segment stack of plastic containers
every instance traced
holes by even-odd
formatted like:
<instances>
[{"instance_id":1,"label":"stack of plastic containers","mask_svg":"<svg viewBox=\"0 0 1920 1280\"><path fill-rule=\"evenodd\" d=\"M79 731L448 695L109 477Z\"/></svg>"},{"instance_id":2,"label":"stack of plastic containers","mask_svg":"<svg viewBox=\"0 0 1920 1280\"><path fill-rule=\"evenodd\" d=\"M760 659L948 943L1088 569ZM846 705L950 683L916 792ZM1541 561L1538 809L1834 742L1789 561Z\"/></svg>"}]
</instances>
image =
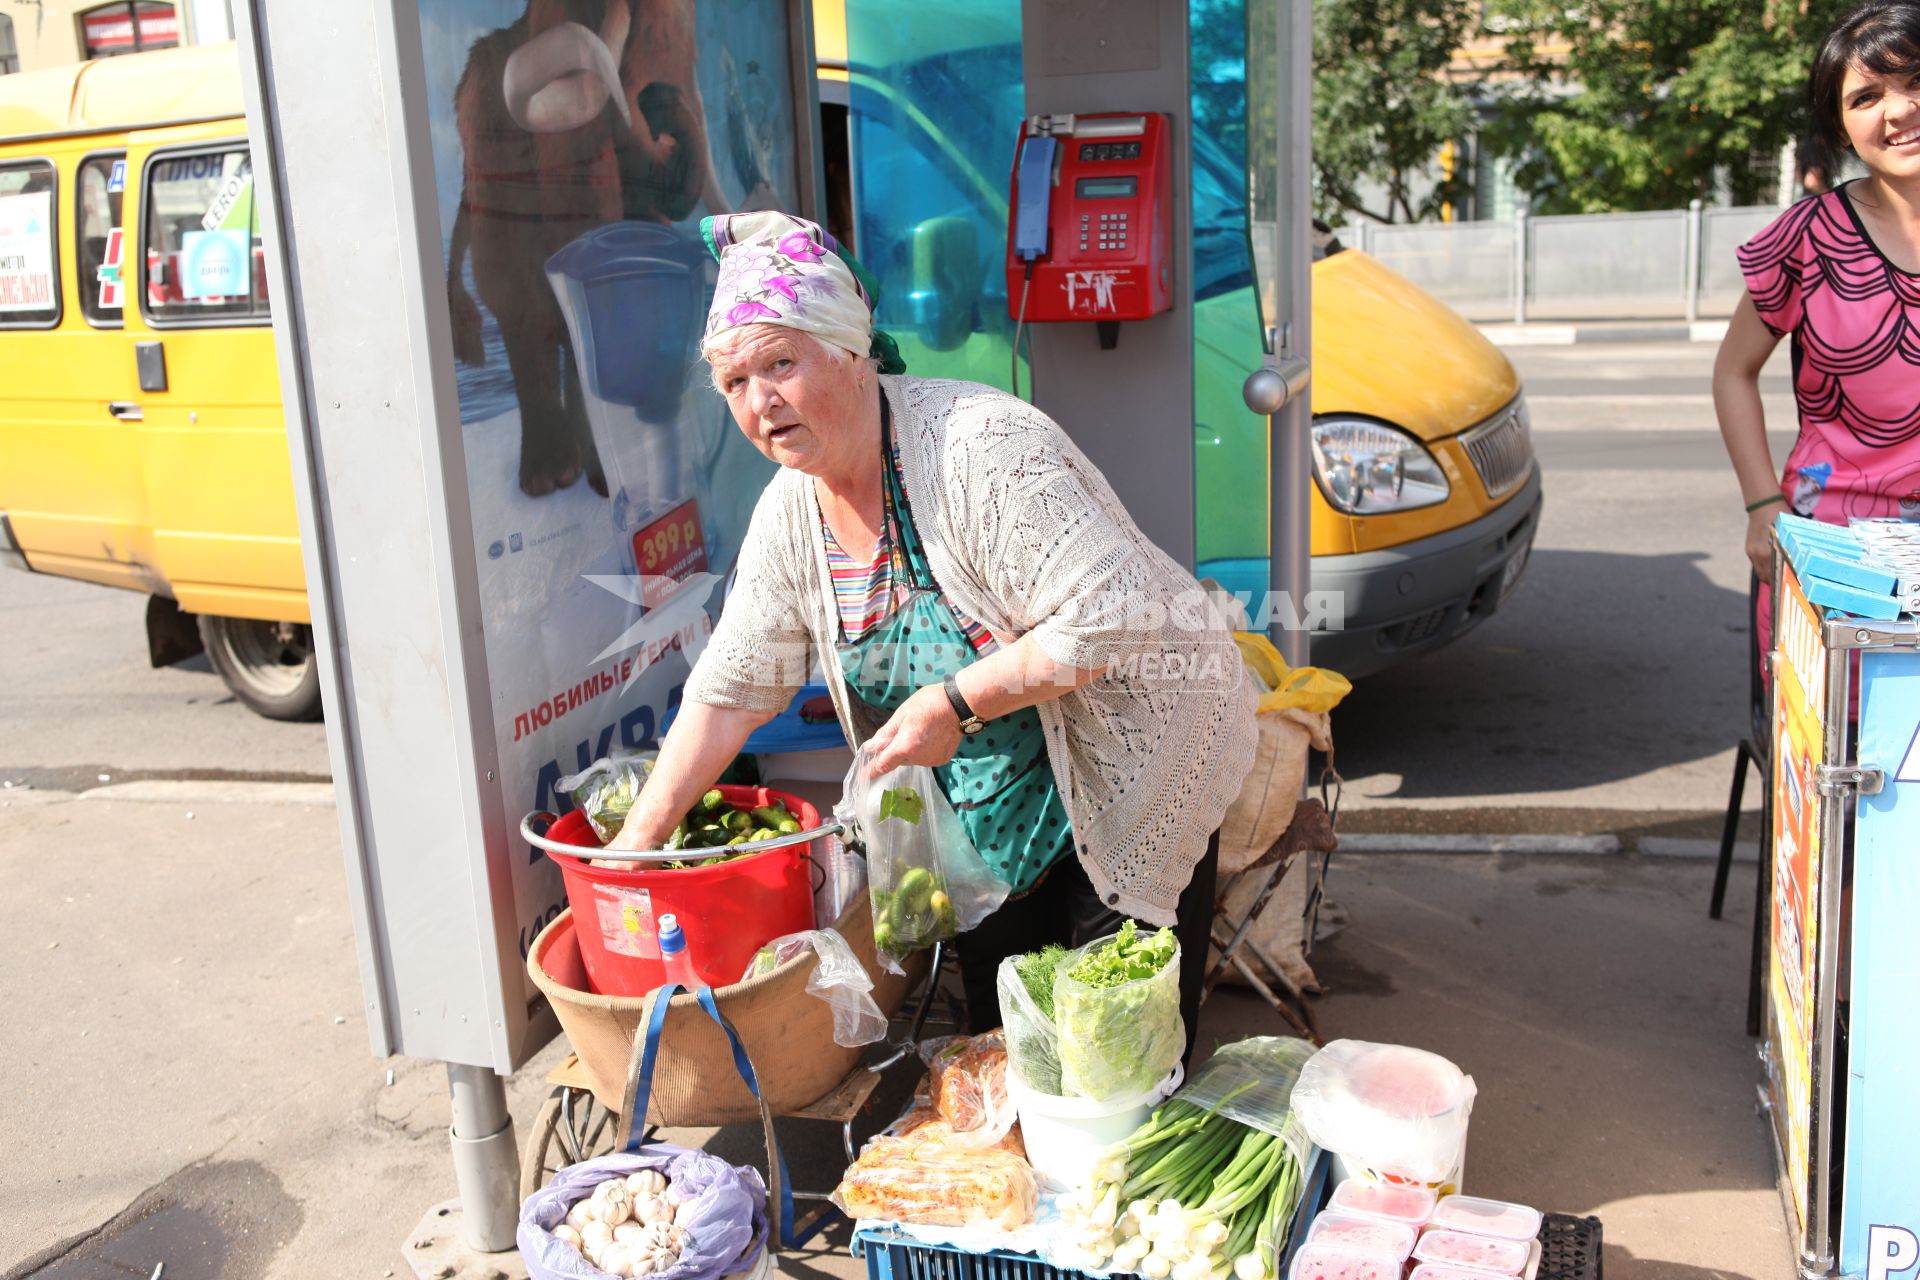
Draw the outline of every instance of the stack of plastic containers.
<instances>
[{"instance_id":1,"label":"stack of plastic containers","mask_svg":"<svg viewBox=\"0 0 1920 1280\"><path fill-rule=\"evenodd\" d=\"M1543 1218L1538 1210L1522 1205L1458 1195L1440 1198L1412 1253L1418 1264L1409 1280L1490 1280L1494 1277L1528 1277L1538 1265L1539 1249L1537 1239Z\"/></svg>"},{"instance_id":2,"label":"stack of plastic containers","mask_svg":"<svg viewBox=\"0 0 1920 1280\"><path fill-rule=\"evenodd\" d=\"M1350 1179L1337 1185L1327 1208L1315 1218L1302 1245L1296 1253L1289 1280L1401 1280L1422 1228L1430 1218L1437 1199L1431 1190Z\"/></svg>"},{"instance_id":3,"label":"stack of plastic containers","mask_svg":"<svg viewBox=\"0 0 1920 1280\"><path fill-rule=\"evenodd\" d=\"M1530 1277L1538 1265L1541 1213L1526 1206L1457 1195L1437 1198L1434 1192L1420 1188L1349 1180L1336 1187L1328 1207L1315 1218L1295 1259L1288 1280L1478 1280Z\"/></svg>"}]
</instances>

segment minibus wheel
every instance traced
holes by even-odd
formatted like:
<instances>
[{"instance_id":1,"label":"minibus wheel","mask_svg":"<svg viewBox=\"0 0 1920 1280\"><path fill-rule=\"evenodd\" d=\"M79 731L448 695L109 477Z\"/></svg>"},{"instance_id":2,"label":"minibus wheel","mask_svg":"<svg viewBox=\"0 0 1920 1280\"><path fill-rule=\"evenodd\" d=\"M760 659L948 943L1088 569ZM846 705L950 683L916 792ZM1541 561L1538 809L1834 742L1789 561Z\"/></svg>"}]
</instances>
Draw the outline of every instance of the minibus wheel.
<instances>
[{"instance_id":1,"label":"minibus wheel","mask_svg":"<svg viewBox=\"0 0 1920 1280\"><path fill-rule=\"evenodd\" d=\"M310 626L303 624L199 615L198 623L208 660L229 688L242 703L264 717L286 721L316 721L323 715L318 674Z\"/></svg>"}]
</instances>

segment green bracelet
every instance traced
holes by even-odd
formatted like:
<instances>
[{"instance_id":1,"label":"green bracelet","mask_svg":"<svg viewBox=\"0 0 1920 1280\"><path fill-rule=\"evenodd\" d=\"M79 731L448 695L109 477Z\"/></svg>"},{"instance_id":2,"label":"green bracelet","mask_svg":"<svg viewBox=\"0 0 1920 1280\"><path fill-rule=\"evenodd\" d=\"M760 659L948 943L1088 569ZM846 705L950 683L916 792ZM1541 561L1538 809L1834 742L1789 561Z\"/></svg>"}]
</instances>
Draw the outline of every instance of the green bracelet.
<instances>
[{"instance_id":1,"label":"green bracelet","mask_svg":"<svg viewBox=\"0 0 1920 1280\"><path fill-rule=\"evenodd\" d=\"M1784 503L1787 501L1783 494L1772 494L1745 505L1745 511L1750 514L1771 503L1776 502Z\"/></svg>"}]
</instances>

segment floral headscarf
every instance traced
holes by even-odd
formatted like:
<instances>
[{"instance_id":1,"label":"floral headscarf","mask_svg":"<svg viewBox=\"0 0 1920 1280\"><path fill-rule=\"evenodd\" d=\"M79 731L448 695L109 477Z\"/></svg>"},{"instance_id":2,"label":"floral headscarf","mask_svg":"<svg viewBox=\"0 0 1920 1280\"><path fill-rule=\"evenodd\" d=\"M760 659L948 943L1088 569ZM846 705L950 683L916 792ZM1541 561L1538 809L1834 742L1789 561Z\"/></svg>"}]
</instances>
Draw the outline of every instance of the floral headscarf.
<instances>
[{"instance_id":1,"label":"floral headscarf","mask_svg":"<svg viewBox=\"0 0 1920 1280\"><path fill-rule=\"evenodd\" d=\"M702 237L720 266L715 296L707 320L703 348L734 328L757 323L775 324L811 333L856 355L877 357L883 373L903 373L906 368L891 337L873 327L872 318L878 290L873 280L827 231L811 221L772 211L708 217L701 222Z\"/></svg>"}]
</instances>

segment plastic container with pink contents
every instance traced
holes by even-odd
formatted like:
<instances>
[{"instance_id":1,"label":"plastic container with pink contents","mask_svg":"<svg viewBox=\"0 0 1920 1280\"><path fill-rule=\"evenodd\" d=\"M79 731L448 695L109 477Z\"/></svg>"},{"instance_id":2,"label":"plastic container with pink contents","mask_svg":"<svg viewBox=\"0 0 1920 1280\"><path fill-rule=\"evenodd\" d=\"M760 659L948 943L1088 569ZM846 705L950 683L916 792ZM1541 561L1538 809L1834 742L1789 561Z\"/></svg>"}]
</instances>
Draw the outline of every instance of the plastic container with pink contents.
<instances>
[{"instance_id":1,"label":"plastic container with pink contents","mask_svg":"<svg viewBox=\"0 0 1920 1280\"><path fill-rule=\"evenodd\" d=\"M1308 1241L1295 1253L1288 1280L1400 1280L1405 1264L1404 1259L1382 1252Z\"/></svg>"},{"instance_id":2,"label":"plastic container with pink contents","mask_svg":"<svg viewBox=\"0 0 1920 1280\"><path fill-rule=\"evenodd\" d=\"M1418 1235L1417 1229L1412 1225L1369 1216L1328 1210L1318 1214L1309 1229L1305 1242L1392 1254L1403 1261L1410 1256Z\"/></svg>"},{"instance_id":3,"label":"plastic container with pink contents","mask_svg":"<svg viewBox=\"0 0 1920 1280\"><path fill-rule=\"evenodd\" d=\"M1498 1273L1441 1263L1421 1263L1411 1273L1409 1280L1503 1280Z\"/></svg>"},{"instance_id":4,"label":"plastic container with pink contents","mask_svg":"<svg viewBox=\"0 0 1920 1280\"><path fill-rule=\"evenodd\" d=\"M1503 1239L1461 1231L1429 1227L1416 1244L1412 1255L1421 1262L1442 1263L1507 1276L1523 1275L1531 1256L1533 1244L1529 1241Z\"/></svg>"},{"instance_id":5,"label":"plastic container with pink contents","mask_svg":"<svg viewBox=\"0 0 1920 1280\"><path fill-rule=\"evenodd\" d=\"M1358 1178L1351 1178L1336 1187L1328 1204L1330 1209L1344 1213L1357 1214L1404 1223L1418 1229L1429 1221L1436 1204L1436 1193L1428 1188L1366 1181Z\"/></svg>"},{"instance_id":6,"label":"plastic container with pink contents","mask_svg":"<svg viewBox=\"0 0 1920 1280\"><path fill-rule=\"evenodd\" d=\"M1538 1237L1543 1217L1538 1210L1527 1206L1463 1195L1451 1195L1439 1199L1430 1217L1432 1226L1517 1241L1530 1241Z\"/></svg>"}]
</instances>

